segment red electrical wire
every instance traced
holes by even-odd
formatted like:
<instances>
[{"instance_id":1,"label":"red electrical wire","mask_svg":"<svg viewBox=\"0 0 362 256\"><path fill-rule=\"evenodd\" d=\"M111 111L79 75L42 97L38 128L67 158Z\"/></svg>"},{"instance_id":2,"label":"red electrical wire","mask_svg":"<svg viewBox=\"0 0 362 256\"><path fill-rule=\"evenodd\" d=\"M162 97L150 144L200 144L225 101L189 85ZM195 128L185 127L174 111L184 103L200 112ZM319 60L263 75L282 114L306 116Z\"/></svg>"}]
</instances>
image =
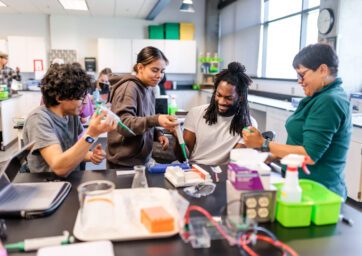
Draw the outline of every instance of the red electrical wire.
<instances>
[{"instance_id":1,"label":"red electrical wire","mask_svg":"<svg viewBox=\"0 0 362 256\"><path fill-rule=\"evenodd\" d=\"M190 205L186 211L184 220L186 225L189 225L190 219L190 211L197 211L201 213L207 217L209 221L213 224L223 237L228 241L230 245L234 245L238 242L241 248L251 256L258 256L258 254L249 247L248 244L251 243L250 234L248 234L241 236L239 241L236 241L233 237L229 236L213 218L209 212L203 208L195 205ZM274 240L268 236L260 235L256 234L256 239L263 241L272 245L277 248L281 248L283 251L283 255L286 255L285 252L289 253L292 256L299 256L292 248L278 240Z\"/></svg>"},{"instance_id":2,"label":"red electrical wire","mask_svg":"<svg viewBox=\"0 0 362 256\"><path fill-rule=\"evenodd\" d=\"M190 206L189 206L185 214L185 224L189 225L190 212L193 211L197 211L201 213L207 217L209 221L213 224L223 237L228 241L230 245L234 245L236 244L236 240L232 237L227 234L213 218L210 213L203 208L198 206L192 205Z\"/></svg>"},{"instance_id":3,"label":"red electrical wire","mask_svg":"<svg viewBox=\"0 0 362 256\"><path fill-rule=\"evenodd\" d=\"M267 236L261 235L256 234L255 237L256 235L257 240L263 241L272 245L277 248L281 248L283 251L284 252L283 255L286 255L285 252L289 253L289 255L294 256L298 256L298 255L292 248L285 244L277 240L274 240ZM259 254L255 254L255 252L247 245L250 241L249 237L252 235L245 235L241 237L244 238L239 240L240 244L244 250L253 256L257 256ZM249 242L245 242L246 239L249 239L248 241ZM251 249L252 254L249 252Z\"/></svg>"}]
</instances>

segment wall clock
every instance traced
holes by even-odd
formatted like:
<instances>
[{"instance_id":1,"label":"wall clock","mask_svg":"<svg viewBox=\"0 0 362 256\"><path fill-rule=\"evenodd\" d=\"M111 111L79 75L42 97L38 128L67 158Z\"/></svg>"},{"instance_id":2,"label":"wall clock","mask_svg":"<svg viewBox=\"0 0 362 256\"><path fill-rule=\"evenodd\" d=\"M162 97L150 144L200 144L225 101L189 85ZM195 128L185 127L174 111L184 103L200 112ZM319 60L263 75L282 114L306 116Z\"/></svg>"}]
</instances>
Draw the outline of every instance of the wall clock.
<instances>
[{"instance_id":1,"label":"wall clock","mask_svg":"<svg viewBox=\"0 0 362 256\"><path fill-rule=\"evenodd\" d=\"M323 8L319 13L318 20L317 24L319 33L325 35L329 33L332 29L334 24L334 15L332 10L327 8Z\"/></svg>"}]
</instances>

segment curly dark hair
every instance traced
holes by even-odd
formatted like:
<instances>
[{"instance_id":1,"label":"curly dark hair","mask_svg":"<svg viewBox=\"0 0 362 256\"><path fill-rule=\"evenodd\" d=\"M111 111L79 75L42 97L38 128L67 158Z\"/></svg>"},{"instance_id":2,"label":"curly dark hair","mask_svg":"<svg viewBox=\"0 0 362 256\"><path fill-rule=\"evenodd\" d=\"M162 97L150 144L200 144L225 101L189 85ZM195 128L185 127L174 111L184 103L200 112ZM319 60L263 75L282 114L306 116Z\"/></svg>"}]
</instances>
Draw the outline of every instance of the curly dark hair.
<instances>
[{"instance_id":1,"label":"curly dark hair","mask_svg":"<svg viewBox=\"0 0 362 256\"><path fill-rule=\"evenodd\" d=\"M251 121L250 116L247 96L248 94L248 86L253 82L250 78L245 72L246 70L244 66L238 62L230 62L227 69L223 69L221 72L217 74L214 85L214 89L210 104L207 108L204 117L208 125L216 124L218 113L217 104L215 100L215 95L218 87L221 81L227 82L229 84L235 86L238 96L238 100L236 104L236 112L231 122L229 132L234 135L240 134L243 128L247 126L251 125Z\"/></svg>"},{"instance_id":2,"label":"curly dark hair","mask_svg":"<svg viewBox=\"0 0 362 256\"><path fill-rule=\"evenodd\" d=\"M83 70L79 64L74 63L72 64L53 64L48 70L45 76L41 81L41 91L43 96L44 104L48 107L55 106L59 105L58 99L61 100L75 100L83 98L87 94L87 90L91 87L91 83L90 76Z\"/></svg>"}]
</instances>

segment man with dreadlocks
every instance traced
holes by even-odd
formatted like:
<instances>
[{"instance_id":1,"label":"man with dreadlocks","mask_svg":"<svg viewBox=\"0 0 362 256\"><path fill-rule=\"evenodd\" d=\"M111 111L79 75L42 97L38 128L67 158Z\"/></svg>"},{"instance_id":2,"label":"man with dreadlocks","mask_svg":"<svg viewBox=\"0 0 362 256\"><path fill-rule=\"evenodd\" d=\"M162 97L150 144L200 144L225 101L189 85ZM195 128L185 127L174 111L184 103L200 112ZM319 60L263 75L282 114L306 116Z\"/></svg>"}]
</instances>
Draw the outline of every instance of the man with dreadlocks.
<instances>
[{"instance_id":1,"label":"man with dreadlocks","mask_svg":"<svg viewBox=\"0 0 362 256\"><path fill-rule=\"evenodd\" d=\"M202 105L191 109L185 119L183 136L186 144L190 160L196 163L209 165L226 164L229 158L229 154L232 149L243 146L242 133L242 129L250 124L257 125L255 120L250 116L247 97L248 87L252 82L247 74L244 66L237 62L233 62L228 65L228 68L223 70L216 76L214 90L210 104ZM175 153L180 161L182 161L182 155L180 151L180 147L176 144L175 149Z\"/></svg>"},{"instance_id":2,"label":"man with dreadlocks","mask_svg":"<svg viewBox=\"0 0 362 256\"><path fill-rule=\"evenodd\" d=\"M89 151L96 137L105 132L108 132L115 129L117 125L115 121L104 111L98 115L94 114L82 139L77 140L83 129L78 116L81 110L84 99L91 85L90 78L80 66L76 64L66 64L64 65L54 64L48 71L41 82L41 91L45 105L40 106L30 113L24 125L23 138L25 144L34 142L31 152L28 156L28 166L31 172L53 172L59 176L67 176L71 171L79 169L79 164L83 161L90 161L96 164L101 162L105 157L105 153L99 143L92 151Z\"/></svg>"}]
</instances>

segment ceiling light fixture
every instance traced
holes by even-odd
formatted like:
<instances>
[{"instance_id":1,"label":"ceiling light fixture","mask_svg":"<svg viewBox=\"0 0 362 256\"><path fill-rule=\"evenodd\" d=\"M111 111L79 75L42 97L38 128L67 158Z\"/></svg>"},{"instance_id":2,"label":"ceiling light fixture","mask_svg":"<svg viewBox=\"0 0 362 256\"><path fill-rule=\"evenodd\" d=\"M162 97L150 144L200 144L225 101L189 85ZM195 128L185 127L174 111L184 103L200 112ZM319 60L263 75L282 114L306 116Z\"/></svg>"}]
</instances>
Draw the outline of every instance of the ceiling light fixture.
<instances>
[{"instance_id":1,"label":"ceiling light fixture","mask_svg":"<svg viewBox=\"0 0 362 256\"><path fill-rule=\"evenodd\" d=\"M6 7L8 6L4 3L0 1L0 7Z\"/></svg>"},{"instance_id":2,"label":"ceiling light fixture","mask_svg":"<svg viewBox=\"0 0 362 256\"><path fill-rule=\"evenodd\" d=\"M70 10L74 10L87 11L88 9L87 5L85 1L86 0L57 0L60 2L64 9Z\"/></svg>"},{"instance_id":3,"label":"ceiling light fixture","mask_svg":"<svg viewBox=\"0 0 362 256\"><path fill-rule=\"evenodd\" d=\"M193 1L191 0L183 0L181 6L180 5L180 10L181 12L185 12L194 13L195 11L193 4Z\"/></svg>"}]
</instances>

